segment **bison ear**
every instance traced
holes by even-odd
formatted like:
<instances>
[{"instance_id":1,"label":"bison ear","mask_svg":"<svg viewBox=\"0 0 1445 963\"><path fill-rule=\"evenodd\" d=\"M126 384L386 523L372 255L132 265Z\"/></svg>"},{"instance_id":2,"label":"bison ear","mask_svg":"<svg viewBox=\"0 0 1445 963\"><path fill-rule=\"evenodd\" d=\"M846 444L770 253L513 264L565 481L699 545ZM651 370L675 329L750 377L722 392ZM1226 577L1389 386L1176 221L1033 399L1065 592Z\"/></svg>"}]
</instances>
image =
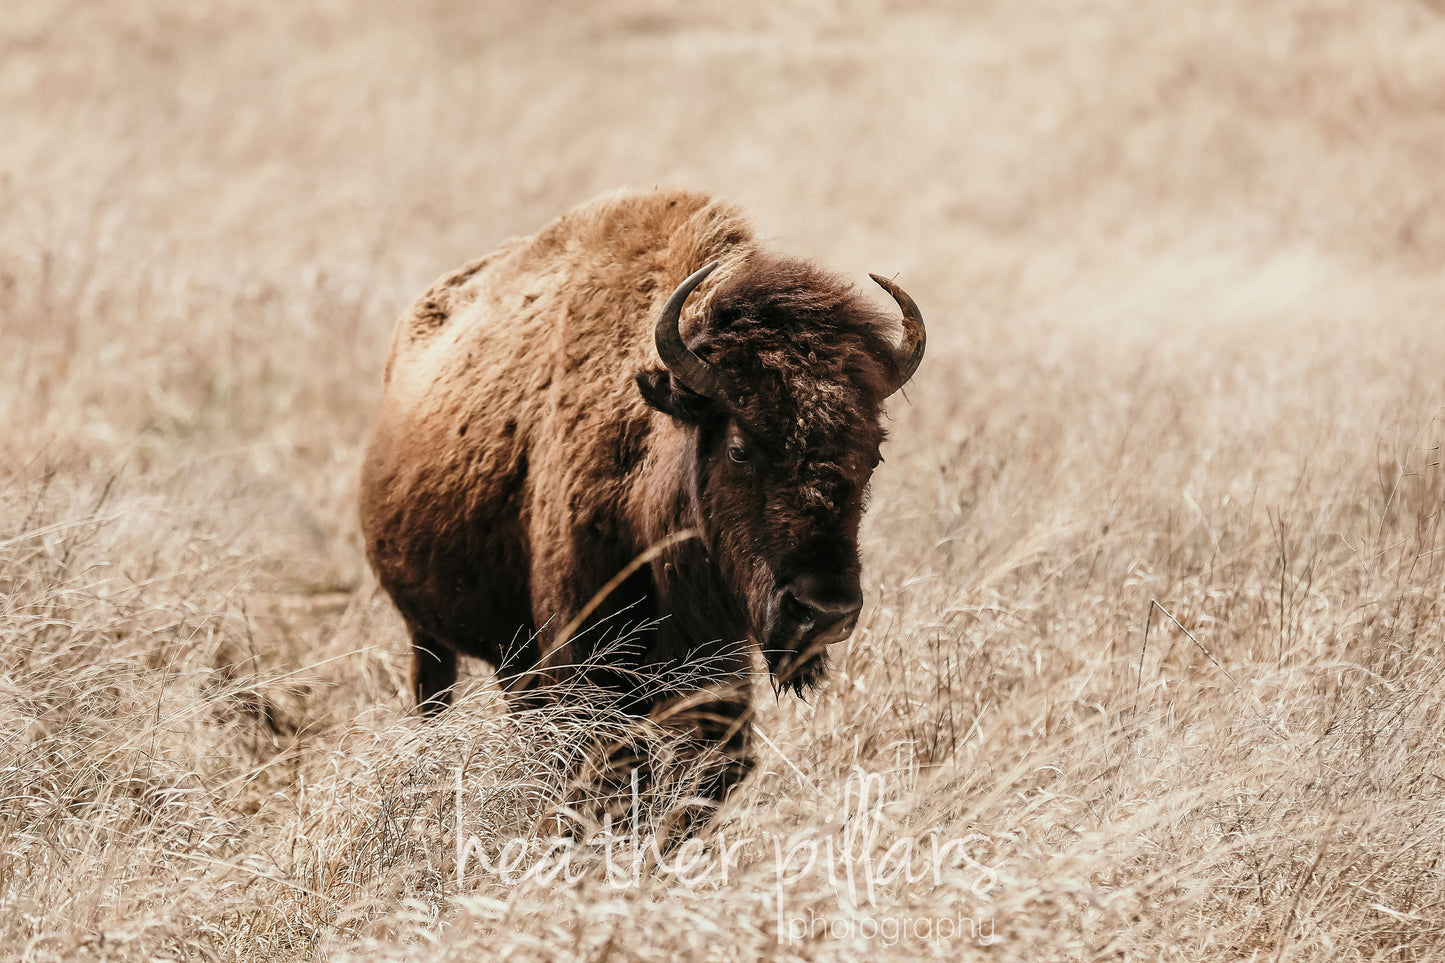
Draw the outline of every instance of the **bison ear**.
<instances>
[{"instance_id":1,"label":"bison ear","mask_svg":"<svg viewBox=\"0 0 1445 963\"><path fill-rule=\"evenodd\" d=\"M649 406L686 424L698 425L702 422L710 400L695 393L676 383L666 367L639 371L634 377L639 391Z\"/></svg>"}]
</instances>

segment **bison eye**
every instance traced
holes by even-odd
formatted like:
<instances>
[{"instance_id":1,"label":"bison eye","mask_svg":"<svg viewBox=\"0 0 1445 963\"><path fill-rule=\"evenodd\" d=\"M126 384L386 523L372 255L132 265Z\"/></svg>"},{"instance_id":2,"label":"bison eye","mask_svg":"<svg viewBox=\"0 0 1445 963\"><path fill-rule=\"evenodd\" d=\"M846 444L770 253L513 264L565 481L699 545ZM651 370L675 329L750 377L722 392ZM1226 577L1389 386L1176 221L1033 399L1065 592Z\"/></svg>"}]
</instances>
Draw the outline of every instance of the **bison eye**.
<instances>
[{"instance_id":1,"label":"bison eye","mask_svg":"<svg viewBox=\"0 0 1445 963\"><path fill-rule=\"evenodd\" d=\"M729 460L736 464L742 465L748 463L751 458L747 449L741 445L737 444L733 444L728 447L727 452Z\"/></svg>"}]
</instances>

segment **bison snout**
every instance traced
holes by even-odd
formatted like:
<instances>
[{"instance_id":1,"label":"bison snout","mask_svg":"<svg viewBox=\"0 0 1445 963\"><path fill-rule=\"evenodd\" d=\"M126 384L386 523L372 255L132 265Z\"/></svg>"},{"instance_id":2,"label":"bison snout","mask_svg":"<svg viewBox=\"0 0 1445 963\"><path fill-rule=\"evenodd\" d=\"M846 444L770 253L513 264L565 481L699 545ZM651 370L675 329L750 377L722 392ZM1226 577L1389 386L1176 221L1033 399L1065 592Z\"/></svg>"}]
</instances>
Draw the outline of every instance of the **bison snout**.
<instances>
[{"instance_id":1,"label":"bison snout","mask_svg":"<svg viewBox=\"0 0 1445 963\"><path fill-rule=\"evenodd\" d=\"M780 593L779 610L786 632L798 639L806 638L818 643L829 644L845 640L854 629L862 604L862 592L857 580L811 576L805 576L788 584Z\"/></svg>"}]
</instances>

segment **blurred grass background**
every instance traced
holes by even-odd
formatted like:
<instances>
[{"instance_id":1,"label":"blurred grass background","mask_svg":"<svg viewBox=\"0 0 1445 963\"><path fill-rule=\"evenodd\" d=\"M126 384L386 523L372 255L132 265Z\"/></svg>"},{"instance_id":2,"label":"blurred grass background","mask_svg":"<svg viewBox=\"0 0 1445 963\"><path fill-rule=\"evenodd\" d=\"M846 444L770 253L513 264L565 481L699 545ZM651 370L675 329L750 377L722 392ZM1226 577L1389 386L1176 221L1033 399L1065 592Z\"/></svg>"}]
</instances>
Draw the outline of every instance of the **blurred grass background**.
<instances>
[{"instance_id":1,"label":"blurred grass background","mask_svg":"<svg viewBox=\"0 0 1445 963\"><path fill-rule=\"evenodd\" d=\"M700 6L665 2L189 4L127 1L12 4L0 25L0 738L0 953L32 959L573 958L988 956L1004 959L1431 959L1445 947L1441 505L1445 335L1445 9L1424 0L809 2ZM880 914L989 919L996 942L780 941L766 850L723 886L612 892L598 885L449 890L442 816L460 759L498 785L528 786L560 722L520 727L499 716L484 671L452 719L428 730L406 716L401 628L367 574L354 537L355 476L393 318L436 276L604 190L655 185L701 188L743 203L779 247L855 277L896 273L929 319L929 358L898 404L864 539L868 608L831 688L811 705L783 701L760 721L776 748L720 825L736 835L832 837L854 769L890 774L889 832L983 833L1001 881L984 901L954 883L888 886ZM501 835L528 811L478 798L463 802L467 823ZM844 917L833 891L809 879L793 897Z\"/></svg>"}]
</instances>

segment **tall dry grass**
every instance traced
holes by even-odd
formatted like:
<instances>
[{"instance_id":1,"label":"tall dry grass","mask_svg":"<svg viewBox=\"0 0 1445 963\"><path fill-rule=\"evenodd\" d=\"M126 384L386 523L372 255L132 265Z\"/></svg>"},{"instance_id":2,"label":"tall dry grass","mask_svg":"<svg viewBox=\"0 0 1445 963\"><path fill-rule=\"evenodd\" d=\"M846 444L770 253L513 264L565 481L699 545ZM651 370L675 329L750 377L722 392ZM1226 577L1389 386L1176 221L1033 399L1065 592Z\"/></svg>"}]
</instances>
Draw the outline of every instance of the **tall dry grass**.
<instances>
[{"instance_id":1,"label":"tall dry grass","mask_svg":"<svg viewBox=\"0 0 1445 963\"><path fill-rule=\"evenodd\" d=\"M1445 25L1439 5L1418 0L895 4L864 2L729 5L703 11L665 3L428 5L405 13L365 0L350 4L26 3L0 23L0 930L0 951L12 959L859 958L1418 960L1445 957L1444 544L1440 527L1445 354ZM864 537L868 606L828 688L809 703L762 694L760 768L718 817L708 851L729 869L694 873L623 846L621 880L594 849L578 853L572 879L503 881L494 864L514 839L545 846L570 763L597 735L598 720L541 712L510 716L480 667L453 713L429 725L408 715L403 631L366 572L354 539L354 478L392 317L436 275L605 188L656 183L701 187L743 201L783 247L855 274L896 271L930 318L930 355L894 418ZM905 841L959 841L934 876L886 878L886 855Z\"/></svg>"}]
</instances>

